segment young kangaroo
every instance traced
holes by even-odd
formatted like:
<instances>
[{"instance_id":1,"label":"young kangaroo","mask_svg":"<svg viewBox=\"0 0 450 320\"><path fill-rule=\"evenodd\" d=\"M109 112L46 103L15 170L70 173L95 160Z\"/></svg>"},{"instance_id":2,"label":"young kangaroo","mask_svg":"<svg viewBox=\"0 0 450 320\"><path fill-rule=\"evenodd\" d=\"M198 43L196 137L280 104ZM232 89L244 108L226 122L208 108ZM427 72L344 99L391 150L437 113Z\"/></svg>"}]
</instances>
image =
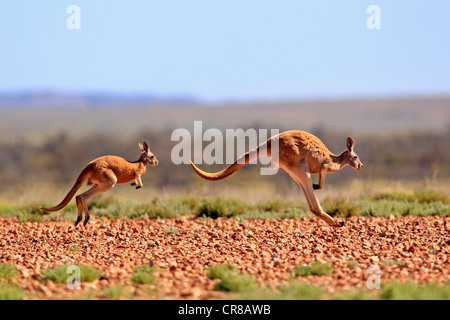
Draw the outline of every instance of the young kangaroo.
<instances>
[{"instance_id":1,"label":"young kangaroo","mask_svg":"<svg viewBox=\"0 0 450 320\"><path fill-rule=\"evenodd\" d=\"M268 140L249 152L245 154L231 165L220 172L214 173L207 173L197 168L191 160L191 165L195 172L201 177L208 180L219 180L227 177L248 163L255 160L260 157L260 151L264 151L263 156L271 157L271 149L272 143L278 143L279 159L275 166L284 169L297 183L302 190L306 198L310 211L322 219L330 226L344 226L343 222L339 223L325 212L321 207L319 202L314 193L314 189L321 189L324 183L326 174L336 172L348 165L357 170L363 169L363 165L360 161L357 155L353 152L354 140L350 137L347 138L347 149L337 156L329 151L320 139L309 133L302 131L293 130L284 132L272 137ZM319 174L319 184L312 184L311 174Z\"/></svg>"},{"instance_id":2,"label":"young kangaroo","mask_svg":"<svg viewBox=\"0 0 450 320\"><path fill-rule=\"evenodd\" d=\"M51 208L40 208L45 211L49 212L58 211L66 206L86 179L89 185L93 185L89 190L77 196L76 201L78 212L78 217L75 223L75 227L82 219L82 211L85 210L85 217L84 224L85 226L90 217L86 202L95 196L111 189L117 184L122 184L133 180L132 186L136 186L136 190L143 186L141 177L146 171L146 166L150 165L154 166L158 165L158 161L154 155L150 150L146 141L142 144L138 144L142 152L140 158L136 161L131 162L117 156L104 156L91 161L81 172L72 188L60 204Z\"/></svg>"}]
</instances>

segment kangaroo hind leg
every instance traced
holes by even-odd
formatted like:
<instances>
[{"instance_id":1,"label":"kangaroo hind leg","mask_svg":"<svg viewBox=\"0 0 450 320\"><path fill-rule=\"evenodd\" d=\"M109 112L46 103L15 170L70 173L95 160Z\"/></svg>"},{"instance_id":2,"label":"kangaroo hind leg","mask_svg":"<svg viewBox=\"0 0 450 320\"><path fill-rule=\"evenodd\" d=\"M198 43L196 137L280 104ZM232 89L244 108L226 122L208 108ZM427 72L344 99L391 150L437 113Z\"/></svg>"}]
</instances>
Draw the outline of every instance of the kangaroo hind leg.
<instances>
[{"instance_id":1,"label":"kangaroo hind leg","mask_svg":"<svg viewBox=\"0 0 450 320\"><path fill-rule=\"evenodd\" d=\"M82 220L81 213L81 209L85 211L85 216L84 225L86 225L90 218L89 210L86 203L91 199L97 195L105 192L113 188L117 182L117 178L112 171L104 173L100 182L84 193L78 196L77 197L77 202L78 210L79 214L77 220L76 225Z\"/></svg>"},{"instance_id":2,"label":"kangaroo hind leg","mask_svg":"<svg viewBox=\"0 0 450 320\"><path fill-rule=\"evenodd\" d=\"M75 226L79 225L78 224L82 219L82 214L83 210L85 211L85 215L89 215L87 207L85 209L83 198L85 196L88 194L92 194L96 192L98 189L98 184L94 184L89 190L81 194L76 197L76 201L78 214L77 219L75 223Z\"/></svg>"},{"instance_id":3,"label":"kangaroo hind leg","mask_svg":"<svg viewBox=\"0 0 450 320\"><path fill-rule=\"evenodd\" d=\"M321 206L319 201L315 195L314 190L312 185L311 176L307 162L305 160L301 160L299 164L295 166L290 167L286 170L288 173L297 183L299 185L303 192L307 201L310 211L323 220L330 226L342 226L344 223L338 223L323 210Z\"/></svg>"},{"instance_id":4,"label":"kangaroo hind leg","mask_svg":"<svg viewBox=\"0 0 450 320\"><path fill-rule=\"evenodd\" d=\"M115 185L107 184L98 184L100 185L96 185L84 193L78 196L77 197L77 204L79 212L79 214L77 220L75 224L76 225L80 222L82 218L80 213L81 209L85 211L85 216L84 225L86 225L90 218L89 209L88 211L87 202L88 201L97 195L105 192L113 188L114 186Z\"/></svg>"}]
</instances>

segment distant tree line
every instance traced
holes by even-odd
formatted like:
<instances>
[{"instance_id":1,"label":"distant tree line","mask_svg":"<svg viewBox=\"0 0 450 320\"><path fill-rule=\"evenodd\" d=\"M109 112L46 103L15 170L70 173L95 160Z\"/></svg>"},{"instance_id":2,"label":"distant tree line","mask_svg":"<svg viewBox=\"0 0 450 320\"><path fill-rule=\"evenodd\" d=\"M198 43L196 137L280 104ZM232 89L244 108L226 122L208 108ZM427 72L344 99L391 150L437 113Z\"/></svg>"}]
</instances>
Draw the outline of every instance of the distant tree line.
<instances>
[{"instance_id":1,"label":"distant tree line","mask_svg":"<svg viewBox=\"0 0 450 320\"><path fill-rule=\"evenodd\" d=\"M151 170L151 183L163 187L183 188L191 184L196 176L189 165L174 165L171 160L171 150L178 143L171 140L172 130L161 130L157 131L143 131L133 139L116 135L101 133L84 137L72 136L67 133L50 134L42 144L31 143L24 139L14 143L4 142L0 144L0 191L4 188L39 181L60 185L71 184L84 166L90 161L100 156L112 154L121 156L129 160L136 160L140 153L137 142L148 141L152 152L157 155L160 165ZM368 135L364 134L353 136L356 142L355 149L365 166L363 172L357 174L360 179L448 179L450 175L449 161L450 155L449 131L437 133L427 132L403 132L394 134ZM346 136L318 128L314 131L333 153L338 153L344 150ZM285 174L264 177L268 182L280 185L290 180ZM338 182L340 178L355 174L350 170L343 170L338 176L330 175L326 182ZM259 173L257 166L247 166L240 170L249 172L254 169L255 180ZM200 166L208 171L223 169L226 165ZM246 174L246 179L250 179L254 175ZM209 143L204 141L203 148Z\"/></svg>"}]
</instances>

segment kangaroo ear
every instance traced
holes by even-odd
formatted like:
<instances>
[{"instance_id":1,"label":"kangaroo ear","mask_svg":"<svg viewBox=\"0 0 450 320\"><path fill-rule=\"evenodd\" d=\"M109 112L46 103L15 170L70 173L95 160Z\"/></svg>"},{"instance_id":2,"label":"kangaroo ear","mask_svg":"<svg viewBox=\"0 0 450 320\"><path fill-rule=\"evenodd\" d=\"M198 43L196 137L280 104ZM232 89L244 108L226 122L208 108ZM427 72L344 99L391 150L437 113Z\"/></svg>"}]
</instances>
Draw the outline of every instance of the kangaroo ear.
<instances>
[{"instance_id":1,"label":"kangaroo ear","mask_svg":"<svg viewBox=\"0 0 450 320\"><path fill-rule=\"evenodd\" d=\"M149 146L147 142L145 140L143 143L144 150L148 152L149 150Z\"/></svg>"},{"instance_id":2,"label":"kangaroo ear","mask_svg":"<svg viewBox=\"0 0 450 320\"><path fill-rule=\"evenodd\" d=\"M351 153L353 150L354 144L354 140L350 137L348 137L347 140L346 145L347 143L347 148Z\"/></svg>"},{"instance_id":3,"label":"kangaroo ear","mask_svg":"<svg viewBox=\"0 0 450 320\"><path fill-rule=\"evenodd\" d=\"M144 147L141 143L138 143L138 145L142 152L145 152L146 151Z\"/></svg>"}]
</instances>

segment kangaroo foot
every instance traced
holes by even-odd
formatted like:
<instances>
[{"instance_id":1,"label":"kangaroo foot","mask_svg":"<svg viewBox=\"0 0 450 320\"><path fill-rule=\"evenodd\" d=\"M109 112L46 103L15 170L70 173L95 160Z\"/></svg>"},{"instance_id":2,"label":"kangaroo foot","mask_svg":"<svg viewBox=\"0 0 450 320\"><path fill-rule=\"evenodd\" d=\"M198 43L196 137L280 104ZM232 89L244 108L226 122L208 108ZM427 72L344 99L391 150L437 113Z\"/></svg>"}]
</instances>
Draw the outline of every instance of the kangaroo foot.
<instances>
[{"instance_id":1,"label":"kangaroo foot","mask_svg":"<svg viewBox=\"0 0 450 320\"><path fill-rule=\"evenodd\" d=\"M82 219L81 217L80 217L79 216L75 222L75 228L78 224Z\"/></svg>"},{"instance_id":2,"label":"kangaroo foot","mask_svg":"<svg viewBox=\"0 0 450 320\"><path fill-rule=\"evenodd\" d=\"M335 221L335 223L331 226L336 227L341 227L345 226L345 225L344 221Z\"/></svg>"}]
</instances>

